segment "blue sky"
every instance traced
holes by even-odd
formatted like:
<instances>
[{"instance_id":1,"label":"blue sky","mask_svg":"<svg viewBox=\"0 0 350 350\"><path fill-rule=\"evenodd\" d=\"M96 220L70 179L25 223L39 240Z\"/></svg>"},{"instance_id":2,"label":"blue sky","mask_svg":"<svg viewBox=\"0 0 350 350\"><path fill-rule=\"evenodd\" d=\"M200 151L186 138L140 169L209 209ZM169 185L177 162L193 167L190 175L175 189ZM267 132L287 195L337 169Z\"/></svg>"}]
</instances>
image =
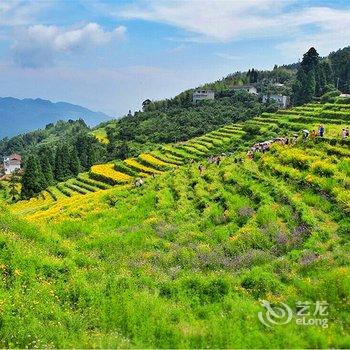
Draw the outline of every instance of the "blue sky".
<instances>
[{"instance_id":1,"label":"blue sky","mask_svg":"<svg viewBox=\"0 0 350 350\"><path fill-rule=\"evenodd\" d=\"M350 44L350 1L297 1L291 0L203 1L100 1L94 0L82 1L42 1L0 0L0 96L29 97L71 102L118 117L130 110L138 110L143 100L147 98L156 99L171 97L185 89L218 79L232 72L251 68L268 69L277 64L296 62L310 46L315 46L322 56Z\"/></svg>"}]
</instances>

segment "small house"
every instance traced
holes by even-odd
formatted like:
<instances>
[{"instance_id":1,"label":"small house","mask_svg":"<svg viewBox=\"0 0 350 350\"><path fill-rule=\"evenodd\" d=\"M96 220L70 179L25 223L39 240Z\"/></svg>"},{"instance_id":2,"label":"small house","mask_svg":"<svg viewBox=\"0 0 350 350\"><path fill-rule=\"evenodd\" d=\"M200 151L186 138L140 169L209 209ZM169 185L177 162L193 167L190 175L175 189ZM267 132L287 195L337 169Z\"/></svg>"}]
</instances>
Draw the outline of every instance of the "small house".
<instances>
[{"instance_id":1,"label":"small house","mask_svg":"<svg viewBox=\"0 0 350 350\"><path fill-rule=\"evenodd\" d=\"M265 103L269 101L270 100L277 102L279 108L283 109L287 108L289 104L289 100L288 96L283 95L279 94L272 94L270 95L264 94L262 98L262 102Z\"/></svg>"},{"instance_id":2,"label":"small house","mask_svg":"<svg viewBox=\"0 0 350 350\"><path fill-rule=\"evenodd\" d=\"M232 87L232 90L235 91L245 91L251 94L256 94L258 93L257 88L255 84L246 84L244 85L236 85Z\"/></svg>"},{"instance_id":3,"label":"small house","mask_svg":"<svg viewBox=\"0 0 350 350\"><path fill-rule=\"evenodd\" d=\"M8 175L21 168L21 162L22 160L20 155L18 154L13 154L9 156L4 158L3 165L4 163L4 171L6 175Z\"/></svg>"},{"instance_id":4,"label":"small house","mask_svg":"<svg viewBox=\"0 0 350 350\"><path fill-rule=\"evenodd\" d=\"M198 90L194 92L192 96L193 98L193 102L196 103L197 101L206 100L214 100L215 96L215 95L214 91L208 90Z\"/></svg>"}]
</instances>

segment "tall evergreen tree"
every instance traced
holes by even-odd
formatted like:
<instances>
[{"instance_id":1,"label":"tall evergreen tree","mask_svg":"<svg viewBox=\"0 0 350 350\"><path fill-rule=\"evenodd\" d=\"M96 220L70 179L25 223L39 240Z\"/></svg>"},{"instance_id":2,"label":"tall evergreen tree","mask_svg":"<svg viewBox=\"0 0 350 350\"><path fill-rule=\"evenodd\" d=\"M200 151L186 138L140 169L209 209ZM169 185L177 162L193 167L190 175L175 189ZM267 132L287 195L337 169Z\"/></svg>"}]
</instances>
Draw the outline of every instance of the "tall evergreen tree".
<instances>
[{"instance_id":1,"label":"tall evergreen tree","mask_svg":"<svg viewBox=\"0 0 350 350\"><path fill-rule=\"evenodd\" d=\"M51 147L41 147L38 152L38 156L42 173L45 180L46 187L47 186L51 186L54 182L54 170L53 172L55 161L54 163L54 158L53 151Z\"/></svg>"},{"instance_id":2,"label":"tall evergreen tree","mask_svg":"<svg viewBox=\"0 0 350 350\"><path fill-rule=\"evenodd\" d=\"M297 72L296 79L293 85L293 103L298 105L310 102L315 96L321 96L325 89L326 83L326 79L325 75L324 66L320 64L319 56L315 48L311 47L303 56L303 58Z\"/></svg>"},{"instance_id":3,"label":"tall evergreen tree","mask_svg":"<svg viewBox=\"0 0 350 350\"><path fill-rule=\"evenodd\" d=\"M80 170L80 164L75 146L73 146L70 152L70 170L73 175L76 176L79 174Z\"/></svg>"},{"instance_id":4,"label":"tall evergreen tree","mask_svg":"<svg viewBox=\"0 0 350 350\"><path fill-rule=\"evenodd\" d=\"M70 177L72 174L70 170L70 165L69 150L68 145L64 143L64 144L58 147L56 151L55 164L55 170L54 174L56 179L59 181L63 181Z\"/></svg>"},{"instance_id":5,"label":"tall evergreen tree","mask_svg":"<svg viewBox=\"0 0 350 350\"><path fill-rule=\"evenodd\" d=\"M48 186L52 185L54 182L54 176L52 166L48 157L44 154L40 157L40 161L41 171L45 180L45 185Z\"/></svg>"},{"instance_id":6,"label":"tall evergreen tree","mask_svg":"<svg viewBox=\"0 0 350 350\"><path fill-rule=\"evenodd\" d=\"M301 61L301 66L306 73L307 73L311 70L315 69L319 62L319 55L314 47L311 47L303 56L302 63Z\"/></svg>"},{"instance_id":7,"label":"tall evergreen tree","mask_svg":"<svg viewBox=\"0 0 350 350\"><path fill-rule=\"evenodd\" d=\"M97 160L97 155L95 146L96 140L92 136L85 133L81 133L77 135L77 136L74 143L80 163L81 167L85 170L89 169Z\"/></svg>"},{"instance_id":8,"label":"tall evergreen tree","mask_svg":"<svg viewBox=\"0 0 350 350\"><path fill-rule=\"evenodd\" d=\"M305 84L303 88L305 102L310 102L315 95L316 84L315 69L313 69L308 72L307 71L306 77Z\"/></svg>"},{"instance_id":9,"label":"tall evergreen tree","mask_svg":"<svg viewBox=\"0 0 350 350\"><path fill-rule=\"evenodd\" d=\"M38 160L36 155L32 154L28 158L25 164L24 173L22 179L22 183L21 196L24 198L29 198L34 196L40 192L43 188L42 177L41 171Z\"/></svg>"}]
</instances>

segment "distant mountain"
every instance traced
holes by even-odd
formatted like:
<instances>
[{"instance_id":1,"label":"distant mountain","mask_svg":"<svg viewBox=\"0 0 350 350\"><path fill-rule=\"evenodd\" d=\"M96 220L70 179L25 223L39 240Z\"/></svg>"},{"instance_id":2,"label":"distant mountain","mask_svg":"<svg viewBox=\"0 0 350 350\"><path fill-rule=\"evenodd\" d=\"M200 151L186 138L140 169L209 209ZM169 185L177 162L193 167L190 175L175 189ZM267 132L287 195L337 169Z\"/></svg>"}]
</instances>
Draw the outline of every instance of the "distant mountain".
<instances>
[{"instance_id":1,"label":"distant mountain","mask_svg":"<svg viewBox=\"0 0 350 350\"><path fill-rule=\"evenodd\" d=\"M81 106L63 102L54 103L48 100L44 100L39 98L35 99L19 99L11 97L6 97L4 98L0 98L0 139L16 135L36 129L45 127L46 124L53 123L59 120L77 119L82 118L88 125L93 126L112 118L101 112L95 112Z\"/></svg>"}]
</instances>

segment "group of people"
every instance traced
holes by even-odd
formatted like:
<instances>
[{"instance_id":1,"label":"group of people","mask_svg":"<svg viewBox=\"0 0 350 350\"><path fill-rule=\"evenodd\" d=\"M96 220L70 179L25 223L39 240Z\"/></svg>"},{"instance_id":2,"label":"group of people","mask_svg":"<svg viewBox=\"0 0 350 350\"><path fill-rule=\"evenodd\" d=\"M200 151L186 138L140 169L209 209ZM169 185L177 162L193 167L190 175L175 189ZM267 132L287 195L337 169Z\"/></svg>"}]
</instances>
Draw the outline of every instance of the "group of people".
<instances>
[{"instance_id":1,"label":"group of people","mask_svg":"<svg viewBox=\"0 0 350 350\"><path fill-rule=\"evenodd\" d=\"M265 153L270 148L272 144L277 143L283 145L296 144L298 138L298 134L294 134L290 140L288 137L281 137L254 144L247 153L248 159L253 159L254 153L257 152ZM314 138L317 136L323 137L325 133L325 129L323 125L319 125L317 132L315 129L311 131L304 129L302 138L305 142L309 137ZM221 161L221 157L219 155L215 156L210 156L207 160L209 164L213 164L220 165ZM349 128L343 128L341 132L341 137L344 139L349 137ZM138 187L143 185L143 180L139 178L136 178L134 184L137 188ZM198 169L201 175L202 175L205 169L203 164L199 164ZM235 158L234 161L236 163L243 162L242 158ZM194 159L191 159L190 163L194 163ZM223 153L222 155L227 155Z\"/></svg>"},{"instance_id":2,"label":"group of people","mask_svg":"<svg viewBox=\"0 0 350 350\"><path fill-rule=\"evenodd\" d=\"M316 136L323 137L325 133L325 129L323 125L319 125L317 132L314 128L311 132L308 130L303 130L303 140L305 141L310 135L310 138L314 139Z\"/></svg>"},{"instance_id":3,"label":"group of people","mask_svg":"<svg viewBox=\"0 0 350 350\"><path fill-rule=\"evenodd\" d=\"M280 138L276 138L262 142L254 144L250 149L247 154L248 159L252 159L255 152L259 152L264 153L270 148L272 144L277 143L281 144L282 145L287 145L289 144L289 140L290 139L286 138L278 137Z\"/></svg>"},{"instance_id":4,"label":"group of people","mask_svg":"<svg viewBox=\"0 0 350 350\"><path fill-rule=\"evenodd\" d=\"M213 164L220 165L221 159L221 157L219 156L209 156L207 160L209 164Z\"/></svg>"},{"instance_id":5,"label":"group of people","mask_svg":"<svg viewBox=\"0 0 350 350\"><path fill-rule=\"evenodd\" d=\"M317 131L315 129L311 131L311 133L310 134L309 130L303 130L303 140L306 141L310 135L311 140L312 138L313 140L316 136L323 137L325 133L325 129L323 125L320 125ZM349 128L343 128L340 133L342 138L344 139L348 137L349 137Z\"/></svg>"},{"instance_id":6,"label":"group of people","mask_svg":"<svg viewBox=\"0 0 350 350\"><path fill-rule=\"evenodd\" d=\"M219 166L221 162L221 156L217 155L218 156L211 156L207 158L207 162L210 164L215 164ZM204 173L205 167L204 168L203 164L199 164L198 169L201 175ZM223 153L222 155L227 155Z\"/></svg>"}]
</instances>

